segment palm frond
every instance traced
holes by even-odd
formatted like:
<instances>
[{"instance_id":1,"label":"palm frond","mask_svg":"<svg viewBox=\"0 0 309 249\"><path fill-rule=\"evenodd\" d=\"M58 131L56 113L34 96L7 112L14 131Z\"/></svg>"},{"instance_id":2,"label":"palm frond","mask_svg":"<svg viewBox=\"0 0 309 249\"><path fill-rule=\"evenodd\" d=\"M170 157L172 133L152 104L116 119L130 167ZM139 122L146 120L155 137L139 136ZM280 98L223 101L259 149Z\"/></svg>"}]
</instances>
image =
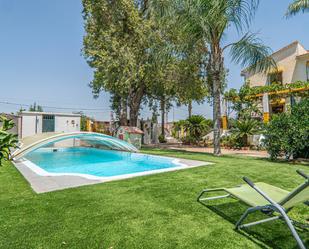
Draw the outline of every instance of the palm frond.
<instances>
[{"instance_id":1,"label":"palm frond","mask_svg":"<svg viewBox=\"0 0 309 249\"><path fill-rule=\"evenodd\" d=\"M254 16L259 4L259 0L231 0L229 1L221 1L219 2L224 2L227 4L226 9L226 13L228 20L228 22L234 25L238 31L242 31L244 28L248 28Z\"/></svg>"},{"instance_id":2,"label":"palm frond","mask_svg":"<svg viewBox=\"0 0 309 249\"><path fill-rule=\"evenodd\" d=\"M271 69L276 68L276 64L271 56L272 50L267 46L263 45L262 40L257 37L255 33L246 33L238 42L231 44L230 53L232 59L235 63L239 64L243 67L247 67L248 71L257 72L266 72Z\"/></svg>"},{"instance_id":3,"label":"palm frond","mask_svg":"<svg viewBox=\"0 0 309 249\"><path fill-rule=\"evenodd\" d=\"M306 13L304 12L309 12L309 0L294 0L289 6L286 15L288 17L293 16L301 12Z\"/></svg>"}]
</instances>

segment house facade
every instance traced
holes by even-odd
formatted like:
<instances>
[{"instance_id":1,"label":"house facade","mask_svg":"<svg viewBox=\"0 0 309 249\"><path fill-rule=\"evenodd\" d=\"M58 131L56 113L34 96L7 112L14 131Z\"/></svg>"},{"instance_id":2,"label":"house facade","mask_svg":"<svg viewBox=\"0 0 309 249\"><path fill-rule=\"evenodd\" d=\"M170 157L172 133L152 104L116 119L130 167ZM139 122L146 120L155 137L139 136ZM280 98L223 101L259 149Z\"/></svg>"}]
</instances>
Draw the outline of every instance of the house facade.
<instances>
[{"instance_id":1,"label":"house facade","mask_svg":"<svg viewBox=\"0 0 309 249\"><path fill-rule=\"evenodd\" d=\"M93 132L103 133L109 135L113 134L112 133L111 122L109 121L99 121L94 119L88 118L86 120L86 131Z\"/></svg>"},{"instance_id":2,"label":"house facade","mask_svg":"<svg viewBox=\"0 0 309 249\"><path fill-rule=\"evenodd\" d=\"M31 112L25 111L18 114L21 118L20 126L21 126L19 137L24 138L30 136L47 132L71 132L80 131L80 126L81 114L56 113L48 112Z\"/></svg>"},{"instance_id":3,"label":"house facade","mask_svg":"<svg viewBox=\"0 0 309 249\"><path fill-rule=\"evenodd\" d=\"M294 41L294 42L288 45L272 54L272 58L276 61L278 69L271 71L268 73L253 73L244 69L241 74L244 78L247 83L252 87L263 86L272 84L274 82L282 84L282 85L289 84L299 81L309 81L309 50L306 50L298 41ZM264 122L268 122L268 121L272 113L278 113L286 111L295 101L298 101L298 99L291 96L281 97L274 100L270 98L268 93L265 93L259 102L259 106L263 112L263 116Z\"/></svg>"}]
</instances>

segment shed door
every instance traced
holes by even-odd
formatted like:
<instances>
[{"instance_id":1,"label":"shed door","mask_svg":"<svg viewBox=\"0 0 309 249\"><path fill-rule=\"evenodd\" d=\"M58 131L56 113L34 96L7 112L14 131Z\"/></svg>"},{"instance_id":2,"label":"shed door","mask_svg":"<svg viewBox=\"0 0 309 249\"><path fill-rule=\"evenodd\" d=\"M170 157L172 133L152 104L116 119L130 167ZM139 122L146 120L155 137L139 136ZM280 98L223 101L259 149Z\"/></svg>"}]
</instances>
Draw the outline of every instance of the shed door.
<instances>
[{"instance_id":1,"label":"shed door","mask_svg":"<svg viewBox=\"0 0 309 249\"><path fill-rule=\"evenodd\" d=\"M55 119L54 115L43 115L42 132L54 132L55 130Z\"/></svg>"}]
</instances>

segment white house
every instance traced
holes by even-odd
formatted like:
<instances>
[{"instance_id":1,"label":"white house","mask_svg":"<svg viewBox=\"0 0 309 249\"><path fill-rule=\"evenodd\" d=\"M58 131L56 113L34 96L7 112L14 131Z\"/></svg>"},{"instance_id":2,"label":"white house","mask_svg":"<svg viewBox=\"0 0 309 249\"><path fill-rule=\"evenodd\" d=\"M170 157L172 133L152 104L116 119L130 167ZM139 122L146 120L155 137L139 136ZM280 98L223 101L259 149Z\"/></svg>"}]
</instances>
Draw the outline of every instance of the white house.
<instances>
[{"instance_id":1,"label":"white house","mask_svg":"<svg viewBox=\"0 0 309 249\"><path fill-rule=\"evenodd\" d=\"M284 47L277 51L272 54L272 58L276 61L278 68L278 73L272 73L268 74L260 73L251 73L245 70L243 70L241 75L244 76L246 81L249 81L251 87L256 86L262 86L270 84L274 81L280 82L284 84L287 84L298 81L309 81L309 51L304 48L298 41L294 41L294 42Z\"/></svg>"},{"instance_id":2,"label":"white house","mask_svg":"<svg viewBox=\"0 0 309 249\"><path fill-rule=\"evenodd\" d=\"M81 114L56 113L48 112L32 112L25 111L18 114L21 118L21 126L20 133L21 131L20 137L22 138L46 132L69 132L80 131Z\"/></svg>"},{"instance_id":3,"label":"white house","mask_svg":"<svg viewBox=\"0 0 309 249\"><path fill-rule=\"evenodd\" d=\"M284 47L272 54L272 58L277 62L278 70L271 72L267 74L263 73L253 73L245 69L240 74L245 77L245 82L248 82L251 87L262 86L269 85L274 82L279 82L283 85L293 83L299 81L309 81L309 51L304 48L298 41L295 41L290 44ZM260 104L264 114L264 121L268 122L269 116L273 113L277 113L285 111L290 104L294 101L293 97L283 97L278 101L272 101L268 98L268 94L264 94L263 100Z\"/></svg>"}]
</instances>

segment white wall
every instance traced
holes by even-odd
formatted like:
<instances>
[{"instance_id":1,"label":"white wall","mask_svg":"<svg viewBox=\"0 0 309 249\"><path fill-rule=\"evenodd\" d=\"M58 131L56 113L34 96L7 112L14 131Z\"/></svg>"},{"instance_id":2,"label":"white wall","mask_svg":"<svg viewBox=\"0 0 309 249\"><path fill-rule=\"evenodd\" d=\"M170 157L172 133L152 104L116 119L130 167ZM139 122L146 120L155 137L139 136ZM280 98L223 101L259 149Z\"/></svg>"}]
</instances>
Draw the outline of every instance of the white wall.
<instances>
[{"instance_id":1,"label":"white wall","mask_svg":"<svg viewBox=\"0 0 309 249\"><path fill-rule=\"evenodd\" d=\"M21 120L22 126L21 132L22 134L22 138L34 135L38 133L42 133L42 116L40 115L23 115L22 118L22 122ZM37 129L36 127L37 125Z\"/></svg>"},{"instance_id":2,"label":"white wall","mask_svg":"<svg viewBox=\"0 0 309 249\"><path fill-rule=\"evenodd\" d=\"M299 44L295 44L283 50L273 54L273 58L277 63L278 67L283 70L282 75L283 79L283 83L286 84L292 83L299 80L306 81L306 60L295 57L308 52ZM256 86L262 86L266 85L267 81L267 74L259 73L246 73L245 79L249 81L251 87Z\"/></svg>"},{"instance_id":3,"label":"white wall","mask_svg":"<svg viewBox=\"0 0 309 249\"><path fill-rule=\"evenodd\" d=\"M42 116L41 114L23 114L22 117L22 121L21 119L22 126L21 130L22 138L35 135L36 134L41 134L42 132L42 127L43 123ZM57 115L56 113L55 118L55 132L71 132L80 131L80 119L82 119L78 116L73 116ZM52 113L48 115L53 115Z\"/></svg>"},{"instance_id":4,"label":"white wall","mask_svg":"<svg viewBox=\"0 0 309 249\"><path fill-rule=\"evenodd\" d=\"M303 81L307 81L306 68L307 61L309 61L309 58L298 58L297 61L296 65L295 70L293 73L292 78L292 82L295 82L299 80Z\"/></svg>"},{"instance_id":5,"label":"white wall","mask_svg":"<svg viewBox=\"0 0 309 249\"><path fill-rule=\"evenodd\" d=\"M80 117L68 116L55 116L55 132L71 132L80 131Z\"/></svg>"}]
</instances>

